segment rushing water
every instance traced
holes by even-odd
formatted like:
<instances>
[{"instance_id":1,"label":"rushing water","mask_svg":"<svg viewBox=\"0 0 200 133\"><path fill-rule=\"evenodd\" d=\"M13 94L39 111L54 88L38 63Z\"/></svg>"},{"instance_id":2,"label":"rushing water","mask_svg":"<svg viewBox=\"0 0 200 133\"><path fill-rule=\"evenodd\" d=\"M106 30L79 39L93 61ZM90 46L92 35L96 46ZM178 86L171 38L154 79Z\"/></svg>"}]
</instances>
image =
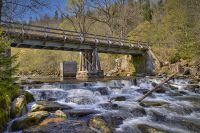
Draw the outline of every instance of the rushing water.
<instances>
[{"instance_id":1,"label":"rushing water","mask_svg":"<svg viewBox=\"0 0 200 133\"><path fill-rule=\"evenodd\" d=\"M50 100L55 101L59 103L68 105L76 109L90 109L99 111L106 114L114 113L122 117L123 117L123 122L115 127L115 132L122 132L133 133L140 130L136 126L144 124L153 127L157 129L161 129L169 132L180 133L195 133L200 132L200 129L197 128L200 127L200 96L199 92L193 92L187 89L190 79L176 79L170 82L171 86L166 88L170 89L166 92L154 93L145 99L145 101L150 101L162 103L168 103L163 106L157 106L143 107L135 101L144 94L144 92L153 88L153 83L160 83L162 79L149 78L147 77L145 78L138 78L137 81L133 80L113 80L105 82L89 82L69 84L61 83L34 85L30 85L24 86L24 89L28 91L33 94L36 100ZM119 105L118 109L106 108L100 105L107 103L111 103ZM125 100L119 101L112 100L115 98L120 96L125 97ZM141 109L141 108L145 110L146 113L138 114L137 109ZM29 109L32 104L33 103L29 104Z\"/></svg>"}]
</instances>

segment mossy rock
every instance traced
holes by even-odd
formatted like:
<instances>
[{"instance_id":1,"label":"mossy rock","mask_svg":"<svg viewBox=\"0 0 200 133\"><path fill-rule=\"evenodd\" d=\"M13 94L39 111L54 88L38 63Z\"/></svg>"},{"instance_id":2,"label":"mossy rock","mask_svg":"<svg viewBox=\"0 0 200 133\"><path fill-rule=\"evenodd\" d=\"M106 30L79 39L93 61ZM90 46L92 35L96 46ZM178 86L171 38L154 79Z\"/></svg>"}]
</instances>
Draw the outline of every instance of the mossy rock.
<instances>
[{"instance_id":1,"label":"mossy rock","mask_svg":"<svg viewBox=\"0 0 200 133\"><path fill-rule=\"evenodd\" d=\"M72 120L67 120L60 118L47 118L39 124L37 125L24 130L23 131L22 133L97 133L90 128L89 128L85 122Z\"/></svg>"},{"instance_id":2,"label":"mossy rock","mask_svg":"<svg viewBox=\"0 0 200 133\"><path fill-rule=\"evenodd\" d=\"M72 107L65 105L60 104L56 102L50 101L38 101L32 106L31 111L31 112L40 111L52 111L61 110L65 110L72 109Z\"/></svg>"},{"instance_id":3,"label":"mossy rock","mask_svg":"<svg viewBox=\"0 0 200 133\"><path fill-rule=\"evenodd\" d=\"M27 103L34 102L35 101L34 97L30 92L23 90L19 90L17 96L19 96L24 95L26 98Z\"/></svg>"},{"instance_id":4,"label":"mossy rock","mask_svg":"<svg viewBox=\"0 0 200 133\"><path fill-rule=\"evenodd\" d=\"M103 133L110 133L113 131L111 129L105 121L101 118L97 116L98 117L91 118L88 123L90 127L91 127L95 128L99 130Z\"/></svg>"},{"instance_id":5,"label":"mossy rock","mask_svg":"<svg viewBox=\"0 0 200 133\"><path fill-rule=\"evenodd\" d=\"M18 117L24 115L26 113L27 113L28 110L27 107L26 97L23 95L22 95L18 97L13 101L11 108L11 117Z\"/></svg>"},{"instance_id":6,"label":"mossy rock","mask_svg":"<svg viewBox=\"0 0 200 133\"><path fill-rule=\"evenodd\" d=\"M61 110L57 110L54 115L58 118L67 118L67 115L62 111Z\"/></svg>"},{"instance_id":7,"label":"mossy rock","mask_svg":"<svg viewBox=\"0 0 200 133\"><path fill-rule=\"evenodd\" d=\"M39 112L35 112L29 113L26 115L16 119L13 122L11 128L12 131L18 131L28 128L37 124L43 120L50 115L49 114L47 111L37 111Z\"/></svg>"}]
</instances>

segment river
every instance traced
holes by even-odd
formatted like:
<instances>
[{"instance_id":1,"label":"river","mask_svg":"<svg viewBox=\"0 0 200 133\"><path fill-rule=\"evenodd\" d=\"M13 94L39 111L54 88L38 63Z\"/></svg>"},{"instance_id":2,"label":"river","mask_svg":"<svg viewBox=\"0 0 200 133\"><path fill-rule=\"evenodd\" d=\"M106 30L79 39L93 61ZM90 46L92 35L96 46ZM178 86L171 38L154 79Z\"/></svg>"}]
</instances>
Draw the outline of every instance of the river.
<instances>
[{"instance_id":1,"label":"river","mask_svg":"<svg viewBox=\"0 0 200 133\"><path fill-rule=\"evenodd\" d=\"M177 78L170 81L162 87L160 91L157 91L148 97L141 104L135 101L144 94L155 86L155 83L160 83L164 78L148 77L139 77L135 79L111 80L111 79L104 81L77 82L73 82L67 83L63 82L23 85L23 89L31 93L34 97L36 101L44 100L49 101L54 101L63 105L67 105L71 107L75 110L90 110L97 111L96 115L101 115L111 123L112 123L112 131L118 133L153 133L154 129L156 133L160 131L174 133L196 133L200 132L200 93L199 82L192 83L191 79L183 78ZM29 110L35 102L28 104ZM68 119L74 119L73 117Z\"/></svg>"}]
</instances>

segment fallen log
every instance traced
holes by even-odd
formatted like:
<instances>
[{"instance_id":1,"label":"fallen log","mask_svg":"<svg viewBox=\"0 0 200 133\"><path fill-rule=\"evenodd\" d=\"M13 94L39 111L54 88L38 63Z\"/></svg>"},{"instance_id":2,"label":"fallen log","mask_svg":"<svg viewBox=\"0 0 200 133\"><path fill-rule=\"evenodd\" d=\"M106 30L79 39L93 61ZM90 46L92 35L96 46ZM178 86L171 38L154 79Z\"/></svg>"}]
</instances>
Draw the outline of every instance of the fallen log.
<instances>
[{"instance_id":1,"label":"fallen log","mask_svg":"<svg viewBox=\"0 0 200 133\"><path fill-rule=\"evenodd\" d=\"M153 92L158 88L170 80L174 78L174 76L178 73L176 73L172 75L168 78L159 84L157 85L152 89L145 94L140 98L136 101L138 102L141 102L143 100Z\"/></svg>"}]
</instances>

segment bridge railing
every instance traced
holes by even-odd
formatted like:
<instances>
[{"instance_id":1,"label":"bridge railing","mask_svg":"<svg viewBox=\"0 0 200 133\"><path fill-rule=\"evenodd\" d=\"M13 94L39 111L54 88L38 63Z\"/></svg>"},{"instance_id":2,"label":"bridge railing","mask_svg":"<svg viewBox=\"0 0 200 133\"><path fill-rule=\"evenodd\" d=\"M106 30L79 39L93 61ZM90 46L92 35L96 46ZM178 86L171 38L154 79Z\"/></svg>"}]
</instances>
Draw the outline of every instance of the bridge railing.
<instances>
[{"instance_id":1,"label":"bridge railing","mask_svg":"<svg viewBox=\"0 0 200 133\"><path fill-rule=\"evenodd\" d=\"M115 45L134 47L139 48L149 48L149 44L147 42L143 42L139 41L137 42L132 40L116 38L117 37L110 37L101 35L97 35L89 33L82 33L74 31L60 29L41 26L32 25L28 24L24 24L13 22L1 21L1 25L4 29L6 33L13 33L21 36L25 35L30 36L34 35L38 36L42 36L45 38L52 37L50 38L59 39L57 40L63 39L63 41L73 40L75 41L79 40L81 44L82 43L86 42L90 43L91 42L98 44Z\"/></svg>"}]
</instances>

